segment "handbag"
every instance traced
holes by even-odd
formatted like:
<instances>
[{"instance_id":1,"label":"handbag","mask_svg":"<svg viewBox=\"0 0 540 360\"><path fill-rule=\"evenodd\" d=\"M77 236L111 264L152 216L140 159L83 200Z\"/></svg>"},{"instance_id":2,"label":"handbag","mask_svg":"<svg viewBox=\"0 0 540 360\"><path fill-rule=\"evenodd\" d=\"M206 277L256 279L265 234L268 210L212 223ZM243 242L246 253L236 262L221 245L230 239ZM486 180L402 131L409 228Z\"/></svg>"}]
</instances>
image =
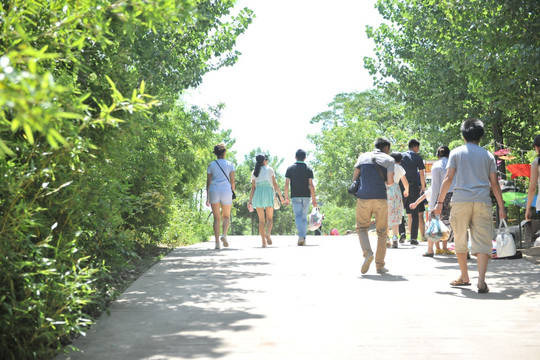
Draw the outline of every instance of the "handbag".
<instances>
[{"instance_id":1,"label":"handbag","mask_svg":"<svg viewBox=\"0 0 540 360\"><path fill-rule=\"evenodd\" d=\"M500 222L499 228L497 232L496 241L496 252L498 258L515 256L516 252L516 248L515 243L513 237L511 233L509 233L507 225L505 219L502 219Z\"/></svg>"},{"instance_id":2,"label":"handbag","mask_svg":"<svg viewBox=\"0 0 540 360\"><path fill-rule=\"evenodd\" d=\"M236 200L236 195L234 190L232 188L232 184L230 182L230 180L228 176L227 175L216 160L216 161L215 161L218 166L221 170L231 185L232 196L233 201L235 198Z\"/></svg>"},{"instance_id":3,"label":"handbag","mask_svg":"<svg viewBox=\"0 0 540 360\"><path fill-rule=\"evenodd\" d=\"M274 192L274 206L273 206L275 210L281 209L280 208L281 204L278 195L277 197L277 192Z\"/></svg>"}]
</instances>

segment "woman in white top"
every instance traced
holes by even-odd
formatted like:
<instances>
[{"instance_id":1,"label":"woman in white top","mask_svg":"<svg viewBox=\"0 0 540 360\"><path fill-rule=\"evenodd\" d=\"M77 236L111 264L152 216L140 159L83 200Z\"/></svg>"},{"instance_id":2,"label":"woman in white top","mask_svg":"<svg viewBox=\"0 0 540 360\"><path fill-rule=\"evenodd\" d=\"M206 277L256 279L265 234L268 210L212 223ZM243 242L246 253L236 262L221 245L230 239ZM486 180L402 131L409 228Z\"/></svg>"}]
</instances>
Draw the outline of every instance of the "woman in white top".
<instances>
[{"instance_id":1,"label":"woman in white top","mask_svg":"<svg viewBox=\"0 0 540 360\"><path fill-rule=\"evenodd\" d=\"M402 221L404 206L401 191L399 185L399 181L401 180L404 187L403 197L408 197L409 189L409 184L405 175L406 171L400 164L403 157L401 153L397 152L393 152L389 155L394 158L395 162L394 173L394 183L387 187L388 213L388 225L392 230L393 234L392 239L392 244L386 244L392 246L392 248L397 248L398 246L399 225Z\"/></svg>"},{"instance_id":2,"label":"woman in white top","mask_svg":"<svg viewBox=\"0 0 540 360\"><path fill-rule=\"evenodd\" d=\"M268 166L268 157L265 155L257 155L255 168L252 174L251 180L252 184L248 206L255 208L259 219L259 230L262 240L262 247L267 247L267 244L272 246L271 232L273 225L274 199L274 191L278 192L281 202L285 202L275 178L275 174L273 169Z\"/></svg>"},{"instance_id":3,"label":"woman in white top","mask_svg":"<svg viewBox=\"0 0 540 360\"><path fill-rule=\"evenodd\" d=\"M434 163L432 167L432 178L431 187L427 189L423 195L414 203L409 205L413 209L421 203L425 199L429 201L430 219L433 217L432 212L436 205L440 192L443 180L445 176L450 150L447 146L440 146L437 150L437 156L439 160ZM428 239L428 247L427 252L422 255L425 257L432 257L436 254L449 255L455 253L447 248L448 240L453 240L453 234L451 233L449 238L443 241L442 242L442 250L440 247L439 242L434 243L433 241ZM439 219L450 229L450 224L449 220L450 214L450 204L453 192L454 184L453 181L445 197L443 204L443 208ZM436 248L434 253L433 246L434 244Z\"/></svg>"},{"instance_id":4,"label":"woman in white top","mask_svg":"<svg viewBox=\"0 0 540 360\"><path fill-rule=\"evenodd\" d=\"M531 163L531 173L527 199L526 212L525 217L527 221L531 221L531 208L533 200L537 187L537 185L540 190L540 168L539 164L540 154L540 135L538 135L534 138L533 145L538 157ZM540 196L537 196L537 200L535 206L536 212L540 211Z\"/></svg>"},{"instance_id":5,"label":"woman in white top","mask_svg":"<svg viewBox=\"0 0 540 360\"><path fill-rule=\"evenodd\" d=\"M212 211L214 218L213 227L215 238L215 248L220 250L220 228L221 219L223 220L222 227L222 234L221 239L224 247L228 247L227 234L230 222L230 217L233 199L233 193L235 186L235 170L234 165L225 159L226 153L226 149L225 144L221 143L214 147L214 153L218 159L210 164L207 170L207 183L206 187L207 193L207 206L211 206Z\"/></svg>"}]
</instances>

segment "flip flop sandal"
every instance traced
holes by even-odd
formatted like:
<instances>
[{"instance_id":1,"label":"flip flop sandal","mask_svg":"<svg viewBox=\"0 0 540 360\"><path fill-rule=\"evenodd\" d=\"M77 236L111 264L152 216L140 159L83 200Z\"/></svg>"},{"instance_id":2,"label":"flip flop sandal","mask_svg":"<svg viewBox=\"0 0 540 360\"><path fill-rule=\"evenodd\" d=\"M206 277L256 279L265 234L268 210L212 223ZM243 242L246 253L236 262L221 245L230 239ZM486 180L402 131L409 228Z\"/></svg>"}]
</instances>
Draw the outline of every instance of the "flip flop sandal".
<instances>
[{"instance_id":1,"label":"flip flop sandal","mask_svg":"<svg viewBox=\"0 0 540 360\"><path fill-rule=\"evenodd\" d=\"M455 280L451 282L450 285L453 286L459 287L460 286L469 286L472 284L469 282L464 282L461 280Z\"/></svg>"}]
</instances>

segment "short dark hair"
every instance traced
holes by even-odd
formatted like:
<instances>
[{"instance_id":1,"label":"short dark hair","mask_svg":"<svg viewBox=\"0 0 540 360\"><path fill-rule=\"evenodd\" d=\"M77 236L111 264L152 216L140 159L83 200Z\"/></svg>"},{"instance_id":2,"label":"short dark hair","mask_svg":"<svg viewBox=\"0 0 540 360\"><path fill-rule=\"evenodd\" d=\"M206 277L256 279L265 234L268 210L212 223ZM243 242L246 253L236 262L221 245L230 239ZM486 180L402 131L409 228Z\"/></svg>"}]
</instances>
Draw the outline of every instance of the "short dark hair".
<instances>
[{"instance_id":1,"label":"short dark hair","mask_svg":"<svg viewBox=\"0 0 540 360\"><path fill-rule=\"evenodd\" d=\"M471 118L464 121L460 128L463 138L468 142L475 142L480 141L484 134L484 125L482 121L476 118Z\"/></svg>"},{"instance_id":2,"label":"short dark hair","mask_svg":"<svg viewBox=\"0 0 540 360\"><path fill-rule=\"evenodd\" d=\"M394 158L396 164L401 162L403 158L403 155L399 152L393 152L389 155L393 158Z\"/></svg>"},{"instance_id":3,"label":"short dark hair","mask_svg":"<svg viewBox=\"0 0 540 360\"><path fill-rule=\"evenodd\" d=\"M448 158L450 153L450 149L446 146L439 146L439 148L437 150L437 157L440 158L444 158L444 157Z\"/></svg>"},{"instance_id":4,"label":"short dark hair","mask_svg":"<svg viewBox=\"0 0 540 360\"><path fill-rule=\"evenodd\" d=\"M295 156L297 160L301 161L305 160L306 156L307 156L306 151L302 149L298 149L296 152Z\"/></svg>"},{"instance_id":5,"label":"short dark hair","mask_svg":"<svg viewBox=\"0 0 540 360\"><path fill-rule=\"evenodd\" d=\"M411 139L408 144L408 148L411 149L417 146L420 146L420 142L416 139Z\"/></svg>"},{"instance_id":6,"label":"short dark hair","mask_svg":"<svg viewBox=\"0 0 540 360\"><path fill-rule=\"evenodd\" d=\"M375 142L375 148L379 149L379 150L383 151L384 148L388 146L389 148L391 145L391 144L389 140L385 138L378 138Z\"/></svg>"},{"instance_id":7,"label":"short dark hair","mask_svg":"<svg viewBox=\"0 0 540 360\"><path fill-rule=\"evenodd\" d=\"M221 143L216 145L215 144L213 152L216 156L221 157L226 151L226 145L223 143Z\"/></svg>"}]
</instances>

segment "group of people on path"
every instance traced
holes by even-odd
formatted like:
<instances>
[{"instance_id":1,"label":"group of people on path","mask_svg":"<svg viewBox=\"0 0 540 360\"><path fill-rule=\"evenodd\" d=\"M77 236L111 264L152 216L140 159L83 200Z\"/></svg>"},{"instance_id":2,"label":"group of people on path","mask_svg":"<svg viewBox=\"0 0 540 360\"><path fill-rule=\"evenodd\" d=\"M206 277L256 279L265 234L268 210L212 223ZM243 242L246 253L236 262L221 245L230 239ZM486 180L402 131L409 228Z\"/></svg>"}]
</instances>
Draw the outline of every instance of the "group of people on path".
<instances>
[{"instance_id":1,"label":"group of people on path","mask_svg":"<svg viewBox=\"0 0 540 360\"><path fill-rule=\"evenodd\" d=\"M298 236L297 246L305 246L308 224L307 220L310 204L317 208L317 203L313 181L313 171L305 164L306 154L304 150L298 149L295 156L296 162L287 168L285 176L286 180L283 195L275 179L275 172L268 164L268 155L257 155L255 168L251 176L251 188L248 205L250 211L256 210L259 221L259 232L262 242L262 248L272 244L271 232L273 227L273 218L275 197L279 197L282 204L287 205L292 204ZM219 144L214 147L214 153L218 159L210 164L207 171L207 206L211 206L214 219L213 227L215 239L215 248L220 250L221 246L228 247L227 235L230 222L230 216L235 187L235 169L233 164L225 159L226 153L226 148L224 144Z\"/></svg>"},{"instance_id":2,"label":"group of people on path","mask_svg":"<svg viewBox=\"0 0 540 360\"><path fill-rule=\"evenodd\" d=\"M367 273L374 259L377 273L383 274L388 272L385 261L387 246L397 247L406 240L405 221L403 217L403 209L408 214L411 245L418 245L418 232L424 228L422 212L425 212L424 200L429 201L430 217L436 216L452 229L456 255L460 270L459 276L451 282L451 286L471 286L467 262L469 253L477 257L479 294L489 292L486 277L488 263L492 256L493 219L491 193L497 201L500 220L506 218L506 214L494 156L479 145L484 133L484 124L478 119L473 118L463 122L460 129L465 144L451 151L445 145L437 149L438 161L432 165L432 186L425 190L425 165L419 153L420 143L414 139L409 142L409 150L404 153L391 153L391 144L388 139L380 138L375 141L375 150L361 154L354 167L353 180L360 179L356 194L356 230L364 258L361 268L361 274ZM287 169L284 196L279 190L273 169L269 167L267 155L259 155L251 178L252 184L248 206L257 211L263 248L272 245L271 232L273 224L274 196L278 196L285 205L292 203L298 235L298 246L306 245L307 219L310 203L317 208L312 170L305 164L306 152L298 149L295 163ZM216 248L228 246L227 235L235 186L233 165L225 159L226 149L224 144L218 144L214 149L217 160L211 163L207 172L207 205L212 207ZM533 146L539 157L531 165L531 178L527 203L526 219L531 220L531 204L538 185L540 189L540 134L534 138ZM374 217L378 244L373 252L368 233ZM433 257L435 244L429 240L425 257ZM448 254L447 239L442 244L442 250L436 242L437 253ZM390 228L393 234L391 242L387 243ZM536 208L540 209L540 196L536 203ZM292 194L289 199L289 186Z\"/></svg>"},{"instance_id":3,"label":"group of people on path","mask_svg":"<svg viewBox=\"0 0 540 360\"><path fill-rule=\"evenodd\" d=\"M433 165L432 187L426 192L425 185L424 162L418 154L420 143L414 139L409 142L409 150L400 157L390 152L391 145L388 140L380 138L375 141L375 150L359 156L353 174L353 181L359 177L360 183L356 196L357 200L356 216L357 220L357 231L364 258L361 270L363 274L367 273L374 259L377 272L381 274L388 272L385 262L388 230L389 225L394 228L392 246L397 247L396 219L391 214L397 206L393 203L401 200L395 193L396 183L400 178L404 197L404 205L409 217L411 244L417 245L419 220L424 217L416 215L424 210L423 200L428 198L431 216L441 216L441 220L448 222L453 232L456 253L460 269L460 275L449 284L453 286L471 286L466 259L469 252L478 258L478 293L486 293L490 290L485 279L489 260L492 255L493 224L491 191L497 202L501 219L506 217L502 194L498 179L495 159L493 155L479 145L484 133L484 125L479 119L469 119L464 122L460 128L465 144L451 151L446 147L439 147L437 153L439 161ZM368 236L368 230L375 216L377 239L377 247L374 254ZM404 240L405 229L402 221L400 232L400 241ZM433 256L433 244L429 242L427 256ZM443 243L443 252L448 249ZM534 195L536 183L531 191ZM468 244L470 230L470 251ZM539 151L538 143L534 148Z\"/></svg>"}]
</instances>

